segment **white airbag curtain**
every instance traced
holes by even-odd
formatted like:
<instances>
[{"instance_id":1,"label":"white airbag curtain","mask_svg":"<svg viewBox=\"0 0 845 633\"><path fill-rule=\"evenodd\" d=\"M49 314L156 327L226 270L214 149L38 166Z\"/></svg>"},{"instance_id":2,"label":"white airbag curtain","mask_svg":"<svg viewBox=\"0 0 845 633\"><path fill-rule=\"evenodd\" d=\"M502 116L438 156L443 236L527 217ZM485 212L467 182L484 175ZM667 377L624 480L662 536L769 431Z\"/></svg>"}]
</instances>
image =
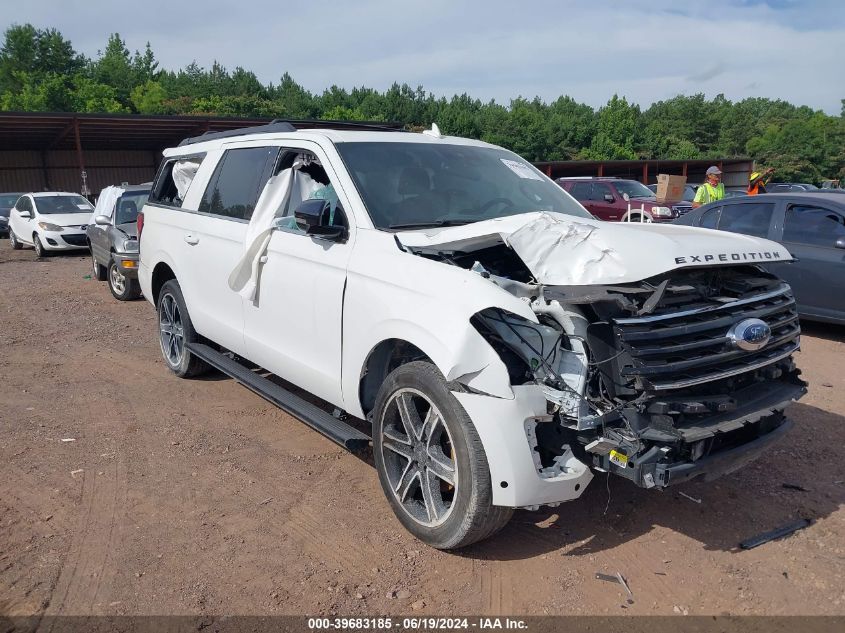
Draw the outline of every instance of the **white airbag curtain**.
<instances>
[{"instance_id":1,"label":"white airbag curtain","mask_svg":"<svg viewBox=\"0 0 845 633\"><path fill-rule=\"evenodd\" d=\"M269 179L257 202L245 235L245 252L231 273L228 280L229 287L246 299L252 302L256 301L261 266L274 229L276 218L291 214L302 201L307 199L323 186L307 174L300 171L301 167L317 160L301 155L296 159L290 168Z\"/></svg>"}]
</instances>

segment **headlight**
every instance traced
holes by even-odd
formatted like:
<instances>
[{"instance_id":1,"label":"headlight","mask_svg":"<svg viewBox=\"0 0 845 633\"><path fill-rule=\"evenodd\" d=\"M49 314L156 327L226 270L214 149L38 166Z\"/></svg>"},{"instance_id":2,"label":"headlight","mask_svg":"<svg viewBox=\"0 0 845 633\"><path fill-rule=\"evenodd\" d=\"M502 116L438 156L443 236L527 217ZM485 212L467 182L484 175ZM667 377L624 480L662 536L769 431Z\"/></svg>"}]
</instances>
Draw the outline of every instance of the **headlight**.
<instances>
[{"instance_id":1,"label":"headlight","mask_svg":"<svg viewBox=\"0 0 845 633\"><path fill-rule=\"evenodd\" d=\"M673 212L671 208L667 207L655 206L657 207L652 207L650 211L653 216L660 217L673 217Z\"/></svg>"},{"instance_id":2,"label":"headlight","mask_svg":"<svg viewBox=\"0 0 845 633\"><path fill-rule=\"evenodd\" d=\"M63 227L51 223L45 222L38 222L38 225L42 230L54 232L59 232L63 231Z\"/></svg>"}]
</instances>

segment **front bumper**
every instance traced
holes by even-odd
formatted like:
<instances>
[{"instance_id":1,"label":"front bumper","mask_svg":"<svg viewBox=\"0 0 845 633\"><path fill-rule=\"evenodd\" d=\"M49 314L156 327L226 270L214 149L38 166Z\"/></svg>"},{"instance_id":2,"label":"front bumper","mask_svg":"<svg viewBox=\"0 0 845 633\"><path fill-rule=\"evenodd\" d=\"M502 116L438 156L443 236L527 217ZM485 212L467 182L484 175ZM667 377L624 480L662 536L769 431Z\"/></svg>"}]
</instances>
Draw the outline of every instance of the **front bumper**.
<instances>
[{"instance_id":1,"label":"front bumper","mask_svg":"<svg viewBox=\"0 0 845 633\"><path fill-rule=\"evenodd\" d=\"M125 277L131 279L138 279L139 253L135 252L130 253L113 253L112 258Z\"/></svg>"},{"instance_id":2,"label":"front bumper","mask_svg":"<svg viewBox=\"0 0 845 633\"><path fill-rule=\"evenodd\" d=\"M72 230L65 230L61 232L43 231L39 233L42 245L45 250L56 251L80 249L88 249L87 236L84 231Z\"/></svg>"},{"instance_id":3,"label":"front bumper","mask_svg":"<svg viewBox=\"0 0 845 633\"><path fill-rule=\"evenodd\" d=\"M733 472L762 456L772 444L778 441L792 428L793 424L788 418L784 418L781 424L772 431L750 442L699 460L695 462L670 465L658 465L655 470L656 485L663 486L674 485L699 478L709 481Z\"/></svg>"},{"instance_id":4,"label":"front bumper","mask_svg":"<svg viewBox=\"0 0 845 633\"><path fill-rule=\"evenodd\" d=\"M700 420L675 426L666 415L638 417L633 411L626 410L629 424L638 431L639 449L622 448L609 454L589 454L595 467L621 476L644 488L663 487L698 478L708 481L737 470L764 454L769 446L780 439L794 424L784 416L785 407L806 394L806 384L795 375L787 375L780 379L755 384L732 393L732 399L737 402L736 409L702 416ZM653 410L678 408L672 398L664 398L650 405Z\"/></svg>"},{"instance_id":5,"label":"front bumper","mask_svg":"<svg viewBox=\"0 0 845 633\"><path fill-rule=\"evenodd\" d=\"M538 505L559 503L579 498L593 477L589 467L570 452L564 455L557 467L541 472L532 443L533 436L537 424L546 424L549 418L546 399L541 388L536 385L512 386L514 399L507 399L475 393L452 392L473 421L484 448L491 476L493 505L532 508Z\"/></svg>"}]
</instances>

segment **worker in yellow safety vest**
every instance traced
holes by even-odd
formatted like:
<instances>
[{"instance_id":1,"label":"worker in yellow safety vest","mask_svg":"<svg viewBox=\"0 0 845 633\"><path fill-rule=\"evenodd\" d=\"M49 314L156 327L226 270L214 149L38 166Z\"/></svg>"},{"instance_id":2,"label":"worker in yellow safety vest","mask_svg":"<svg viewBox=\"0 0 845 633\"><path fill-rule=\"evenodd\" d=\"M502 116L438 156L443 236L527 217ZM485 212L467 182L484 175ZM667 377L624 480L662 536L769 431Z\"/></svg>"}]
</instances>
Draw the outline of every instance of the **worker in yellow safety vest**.
<instances>
[{"instance_id":1,"label":"worker in yellow safety vest","mask_svg":"<svg viewBox=\"0 0 845 633\"><path fill-rule=\"evenodd\" d=\"M749 185L747 191L747 195L756 195L762 193L767 193L765 186L771 178L775 168L769 168L762 172L758 171L752 172L749 178Z\"/></svg>"},{"instance_id":2,"label":"worker in yellow safety vest","mask_svg":"<svg viewBox=\"0 0 845 633\"><path fill-rule=\"evenodd\" d=\"M706 171L706 182L697 189L692 205L693 209L699 207L705 204L723 199L725 195L724 186L721 182L721 170L716 166L711 166Z\"/></svg>"}]
</instances>

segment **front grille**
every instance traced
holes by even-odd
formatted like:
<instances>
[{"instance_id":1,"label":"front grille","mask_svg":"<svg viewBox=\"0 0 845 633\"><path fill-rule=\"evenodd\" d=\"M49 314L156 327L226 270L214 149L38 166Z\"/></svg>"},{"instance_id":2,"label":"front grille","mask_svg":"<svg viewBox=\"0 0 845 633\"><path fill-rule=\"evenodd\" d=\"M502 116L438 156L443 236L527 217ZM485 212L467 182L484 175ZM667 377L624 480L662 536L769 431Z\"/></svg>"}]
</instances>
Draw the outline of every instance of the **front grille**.
<instances>
[{"instance_id":1,"label":"front grille","mask_svg":"<svg viewBox=\"0 0 845 633\"><path fill-rule=\"evenodd\" d=\"M62 238L67 244L75 246L86 246L87 244L86 235L82 234L72 234L70 235L63 235Z\"/></svg>"},{"instance_id":2,"label":"front grille","mask_svg":"<svg viewBox=\"0 0 845 633\"><path fill-rule=\"evenodd\" d=\"M640 317L614 319L614 332L617 344L629 356L620 369L623 378L637 382L639 388L650 390L678 389L738 375L771 364L792 354L799 348L800 330L795 301L787 284L780 284L773 290L715 305L702 306L692 309ZM760 318L771 327L771 338L764 348L756 351L741 350L733 346L727 334L733 325L746 318Z\"/></svg>"}]
</instances>

